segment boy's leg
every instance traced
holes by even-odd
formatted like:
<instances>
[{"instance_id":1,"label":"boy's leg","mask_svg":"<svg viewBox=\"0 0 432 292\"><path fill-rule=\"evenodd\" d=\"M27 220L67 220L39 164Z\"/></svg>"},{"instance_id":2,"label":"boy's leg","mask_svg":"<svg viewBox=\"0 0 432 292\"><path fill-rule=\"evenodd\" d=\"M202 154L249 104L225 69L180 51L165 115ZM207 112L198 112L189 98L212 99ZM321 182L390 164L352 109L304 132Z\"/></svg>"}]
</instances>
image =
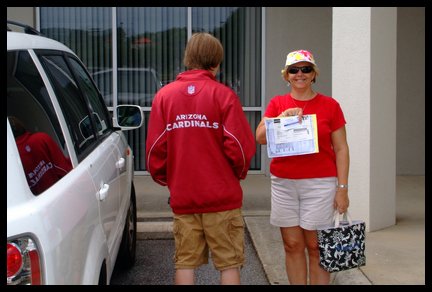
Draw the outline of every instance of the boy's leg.
<instances>
[{"instance_id":1,"label":"boy's leg","mask_svg":"<svg viewBox=\"0 0 432 292\"><path fill-rule=\"evenodd\" d=\"M220 273L221 277L220 278L220 284L223 285L241 285L241 281L240 277L239 268L237 267L229 269L225 270L222 270Z\"/></svg>"},{"instance_id":2,"label":"boy's leg","mask_svg":"<svg viewBox=\"0 0 432 292\"><path fill-rule=\"evenodd\" d=\"M216 269L221 272L221 284L240 284L240 274L238 268L244 264L245 260L244 247L245 249L244 232L244 223L240 207L236 209L212 213L207 213L203 214L203 224L206 240L211 252L213 263Z\"/></svg>"},{"instance_id":3,"label":"boy's leg","mask_svg":"<svg viewBox=\"0 0 432 292\"><path fill-rule=\"evenodd\" d=\"M177 285L193 285L195 281L194 280L195 269L203 264L208 264L209 251L206 242L201 221L201 214L186 214L180 215L174 214L174 221L173 228L175 243L175 252L174 259L176 271L174 283Z\"/></svg>"},{"instance_id":4,"label":"boy's leg","mask_svg":"<svg viewBox=\"0 0 432 292\"><path fill-rule=\"evenodd\" d=\"M174 284L177 285L195 285L194 275L195 271L195 269L176 269L175 277L175 281Z\"/></svg>"}]
</instances>

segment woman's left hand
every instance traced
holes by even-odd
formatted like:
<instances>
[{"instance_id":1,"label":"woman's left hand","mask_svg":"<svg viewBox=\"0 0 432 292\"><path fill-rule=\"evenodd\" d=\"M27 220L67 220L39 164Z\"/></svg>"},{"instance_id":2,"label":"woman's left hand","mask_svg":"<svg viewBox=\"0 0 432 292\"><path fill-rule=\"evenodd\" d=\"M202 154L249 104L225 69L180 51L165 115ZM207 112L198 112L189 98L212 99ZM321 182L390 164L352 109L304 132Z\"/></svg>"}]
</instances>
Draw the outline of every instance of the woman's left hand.
<instances>
[{"instance_id":1,"label":"woman's left hand","mask_svg":"<svg viewBox=\"0 0 432 292\"><path fill-rule=\"evenodd\" d=\"M348 189L346 188L338 188L337 192L335 196L334 203L334 208L339 210L340 215L341 214L347 211L347 210L349 206Z\"/></svg>"}]
</instances>

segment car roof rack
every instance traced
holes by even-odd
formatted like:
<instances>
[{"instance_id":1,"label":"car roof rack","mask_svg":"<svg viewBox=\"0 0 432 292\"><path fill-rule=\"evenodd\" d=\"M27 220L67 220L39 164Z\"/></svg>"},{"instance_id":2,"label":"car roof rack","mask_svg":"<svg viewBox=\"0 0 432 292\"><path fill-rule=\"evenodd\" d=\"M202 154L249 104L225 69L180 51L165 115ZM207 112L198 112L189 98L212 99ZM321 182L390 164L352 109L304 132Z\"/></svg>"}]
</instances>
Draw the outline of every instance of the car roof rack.
<instances>
[{"instance_id":1,"label":"car roof rack","mask_svg":"<svg viewBox=\"0 0 432 292\"><path fill-rule=\"evenodd\" d=\"M14 21L10 20L7 20L7 24L9 24L21 27L24 29L24 33L29 34L35 35L44 36L44 35L32 27L28 25ZM9 27L8 25L7 27L7 31L12 31Z\"/></svg>"}]
</instances>

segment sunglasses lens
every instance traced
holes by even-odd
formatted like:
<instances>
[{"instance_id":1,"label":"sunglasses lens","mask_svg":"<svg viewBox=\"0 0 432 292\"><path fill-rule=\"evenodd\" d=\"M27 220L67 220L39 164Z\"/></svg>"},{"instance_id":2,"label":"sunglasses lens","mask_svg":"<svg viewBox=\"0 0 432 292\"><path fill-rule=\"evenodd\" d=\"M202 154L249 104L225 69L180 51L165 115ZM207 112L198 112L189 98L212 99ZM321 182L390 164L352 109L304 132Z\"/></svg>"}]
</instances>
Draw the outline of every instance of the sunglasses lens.
<instances>
[{"instance_id":1,"label":"sunglasses lens","mask_svg":"<svg viewBox=\"0 0 432 292\"><path fill-rule=\"evenodd\" d=\"M300 69L303 73L311 73L313 70L314 69L310 66L305 66L303 67L293 67L288 70L289 73L292 74L297 74Z\"/></svg>"},{"instance_id":2,"label":"sunglasses lens","mask_svg":"<svg viewBox=\"0 0 432 292\"><path fill-rule=\"evenodd\" d=\"M303 73L311 73L313 69L312 67L308 66L304 67L301 68L301 69Z\"/></svg>"}]
</instances>

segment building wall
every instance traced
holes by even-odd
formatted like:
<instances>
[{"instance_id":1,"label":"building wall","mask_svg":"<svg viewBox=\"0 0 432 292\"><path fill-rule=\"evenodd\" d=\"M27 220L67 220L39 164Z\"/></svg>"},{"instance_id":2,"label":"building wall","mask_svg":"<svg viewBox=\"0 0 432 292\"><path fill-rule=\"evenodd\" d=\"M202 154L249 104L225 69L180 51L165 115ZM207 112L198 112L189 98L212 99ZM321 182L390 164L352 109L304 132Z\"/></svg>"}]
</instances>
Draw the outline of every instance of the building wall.
<instances>
[{"instance_id":1,"label":"building wall","mask_svg":"<svg viewBox=\"0 0 432 292\"><path fill-rule=\"evenodd\" d=\"M399 7L397 15L397 110L397 132L396 173L399 175L425 175L425 7Z\"/></svg>"},{"instance_id":2,"label":"building wall","mask_svg":"<svg viewBox=\"0 0 432 292\"><path fill-rule=\"evenodd\" d=\"M7 7L7 19L23 23L33 27L36 28L35 7Z\"/></svg>"},{"instance_id":3,"label":"building wall","mask_svg":"<svg viewBox=\"0 0 432 292\"><path fill-rule=\"evenodd\" d=\"M396 175L425 175L425 43L425 7L398 7L397 12L397 97L396 104L397 108L396 129ZM311 50L320 69L320 78L314 86L314 90L323 94L332 96L332 57L331 46L333 21L331 8L275 7L266 8L266 54L265 58L266 66L266 87L265 102L268 103L272 97L289 92L285 82L280 78L280 71L283 67L287 53L300 48ZM268 166L270 161L267 157L266 162L267 166L266 173L269 174ZM414 71L406 68L419 68ZM353 45L356 46L355 35ZM303 20L312 19L308 22Z\"/></svg>"},{"instance_id":4,"label":"building wall","mask_svg":"<svg viewBox=\"0 0 432 292\"><path fill-rule=\"evenodd\" d=\"M287 55L289 52L300 49L304 49L311 52L320 70L320 75L317 79L317 83L313 87L314 90L330 97L332 92L331 86L332 66L332 8L294 7L270 7L266 9L266 65L266 105L275 95L282 95L290 92L290 88L287 88L286 81L281 78L281 71L284 67Z\"/></svg>"},{"instance_id":5,"label":"building wall","mask_svg":"<svg viewBox=\"0 0 432 292\"><path fill-rule=\"evenodd\" d=\"M371 95L370 73L371 59L370 23L371 23L370 8L343 8L339 7L333 9L333 81L333 97L340 102L347 122L346 128L347 134L347 139L350 151L349 193L350 203L350 212L354 218L363 218L368 228L370 217L369 209L370 197L370 173L371 163L370 159L371 153L371 117L370 113Z\"/></svg>"},{"instance_id":6,"label":"building wall","mask_svg":"<svg viewBox=\"0 0 432 292\"><path fill-rule=\"evenodd\" d=\"M370 74L371 94L370 98L371 102L371 141L370 146L371 152L370 159L371 163L370 174L370 213L371 219L370 226L371 230L376 230L396 224L396 202L396 159L396 113L397 95L396 88L397 82L396 78L397 58L397 7L372 7L371 12L371 70Z\"/></svg>"}]
</instances>

